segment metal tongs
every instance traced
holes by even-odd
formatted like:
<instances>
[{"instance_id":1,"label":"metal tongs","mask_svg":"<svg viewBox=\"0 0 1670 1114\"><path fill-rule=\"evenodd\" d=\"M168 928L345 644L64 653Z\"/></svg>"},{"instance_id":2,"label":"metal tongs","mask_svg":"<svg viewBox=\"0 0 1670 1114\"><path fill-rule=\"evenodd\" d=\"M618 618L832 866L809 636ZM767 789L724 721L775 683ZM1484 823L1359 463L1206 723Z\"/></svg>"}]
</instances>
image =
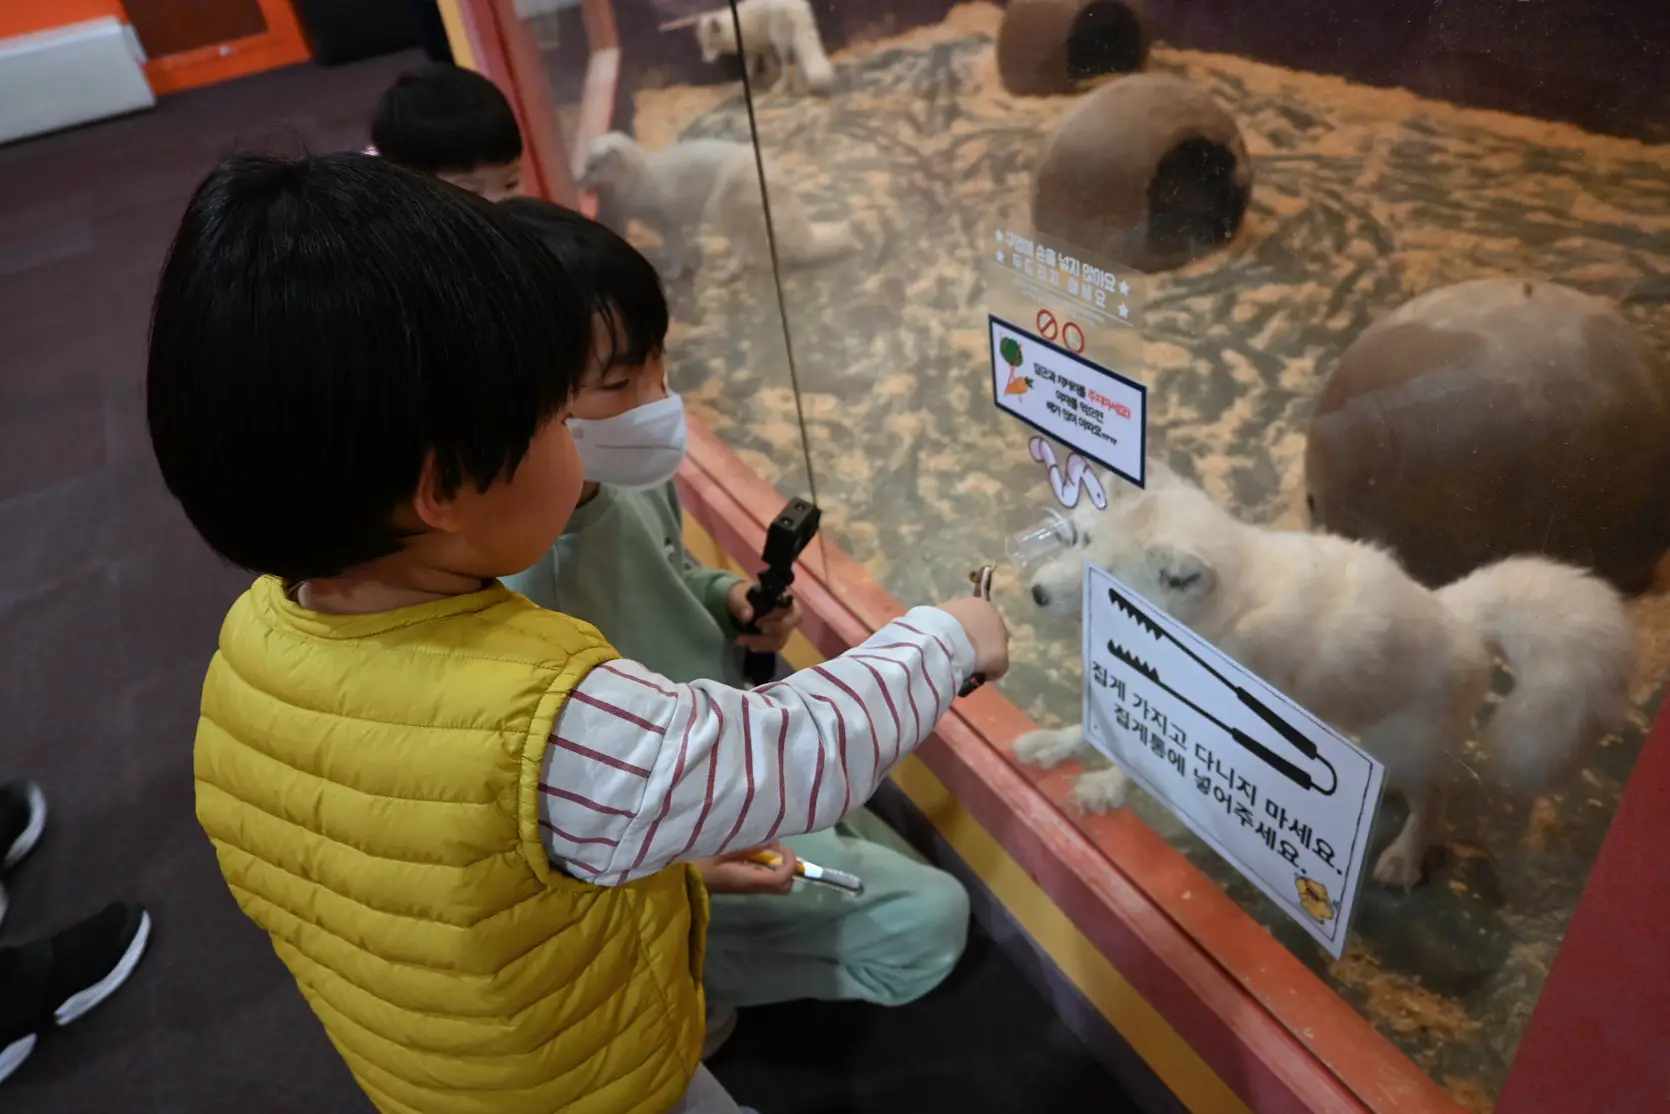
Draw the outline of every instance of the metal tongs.
<instances>
[{"instance_id":1,"label":"metal tongs","mask_svg":"<svg viewBox=\"0 0 1670 1114\"><path fill-rule=\"evenodd\" d=\"M990 603L994 569L994 565L985 565L968 575L973 587L973 595ZM969 696L986 682L986 675L982 672L975 672L961 687L958 692L958 698Z\"/></svg>"}]
</instances>

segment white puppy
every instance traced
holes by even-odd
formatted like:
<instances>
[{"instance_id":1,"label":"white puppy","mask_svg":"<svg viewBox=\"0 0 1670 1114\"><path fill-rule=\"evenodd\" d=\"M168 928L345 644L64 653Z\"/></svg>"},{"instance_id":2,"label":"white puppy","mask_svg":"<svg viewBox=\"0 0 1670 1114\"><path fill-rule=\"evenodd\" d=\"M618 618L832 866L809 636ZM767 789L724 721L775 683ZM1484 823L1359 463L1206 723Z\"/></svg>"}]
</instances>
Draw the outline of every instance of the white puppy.
<instances>
[{"instance_id":1,"label":"white puppy","mask_svg":"<svg viewBox=\"0 0 1670 1114\"><path fill-rule=\"evenodd\" d=\"M1334 536L1272 530L1240 523L1195 487L1154 466L1146 493L1113 479L1106 512L1076 511L1077 548L1040 569L1031 582L1032 599L1047 612L1072 617L1080 613L1084 562L1102 568L1370 752L1386 766L1388 784L1409 802L1409 819L1373 868L1378 882L1408 888L1420 879L1424 854L1438 837L1443 793L1489 687L1492 650L1506 659L1516 685L1494 713L1484 735L1492 781L1515 792L1541 792L1573 766L1585 748L1621 728L1628 718L1636 652L1633 628L1616 592L1583 570L1531 556L1505 559L1434 592L1413 581L1387 551ZM1014 744L1018 759L1049 767L1084 747L1081 727L1028 733ZM1075 796L1086 807L1113 807L1122 802L1129 782L1117 768L1087 773Z\"/></svg>"},{"instance_id":2,"label":"white puppy","mask_svg":"<svg viewBox=\"0 0 1670 1114\"><path fill-rule=\"evenodd\" d=\"M712 63L724 55L738 54L736 23L741 25L745 59L750 75L758 76L775 66L776 77L764 92L771 92L785 79L795 91L827 94L833 86L834 74L808 0L742 0L736 6L736 22L729 10L702 15L695 27L704 62Z\"/></svg>"},{"instance_id":3,"label":"white puppy","mask_svg":"<svg viewBox=\"0 0 1670 1114\"><path fill-rule=\"evenodd\" d=\"M731 253L718 275L725 280L735 276L744 266L767 261L768 243L756 155L750 144L720 139L693 139L651 151L621 132L610 132L596 138L588 149L580 186L610 196L627 219L637 219L656 231L663 241L662 273L672 279L685 272L696 235L703 230L725 238ZM812 265L846 254L857 246L846 222L816 222L779 170L767 160L765 168L779 256L786 266Z\"/></svg>"}]
</instances>

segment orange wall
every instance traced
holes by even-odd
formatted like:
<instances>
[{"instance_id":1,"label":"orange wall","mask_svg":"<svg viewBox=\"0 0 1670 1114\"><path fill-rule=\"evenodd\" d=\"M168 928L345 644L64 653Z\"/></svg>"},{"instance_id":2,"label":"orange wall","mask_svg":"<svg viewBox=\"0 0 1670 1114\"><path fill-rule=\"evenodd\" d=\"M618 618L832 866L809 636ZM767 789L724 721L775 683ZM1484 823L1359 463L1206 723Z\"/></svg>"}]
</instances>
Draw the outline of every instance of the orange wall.
<instances>
[{"instance_id":1,"label":"orange wall","mask_svg":"<svg viewBox=\"0 0 1670 1114\"><path fill-rule=\"evenodd\" d=\"M125 10L119 0L0 0L0 38L12 37L108 16L126 20Z\"/></svg>"}]
</instances>

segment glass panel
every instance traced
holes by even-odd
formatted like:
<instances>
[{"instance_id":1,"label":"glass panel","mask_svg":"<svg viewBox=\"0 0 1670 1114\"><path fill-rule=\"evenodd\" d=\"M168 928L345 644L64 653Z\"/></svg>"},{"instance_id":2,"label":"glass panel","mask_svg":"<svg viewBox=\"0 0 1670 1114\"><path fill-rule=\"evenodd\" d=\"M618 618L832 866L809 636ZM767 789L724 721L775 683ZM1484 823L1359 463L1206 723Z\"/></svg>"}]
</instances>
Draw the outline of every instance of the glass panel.
<instances>
[{"instance_id":1,"label":"glass panel","mask_svg":"<svg viewBox=\"0 0 1670 1114\"><path fill-rule=\"evenodd\" d=\"M756 152L750 141L741 77L698 62L686 12L657 4L613 5L606 0L515 0L520 48L537 50L547 78L545 117L557 120L559 146L571 163L580 203L645 251L661 272L672 312L666 353L670 387L683 396L695 425L715 435L787 499L815 497L776 293ZM813 544L801 558L821 574L822 547ZM524 103L528 120L542 115Z\"/></svg>"},{"instance_id":2,"label":"glass panel","mask_svg":"<svg viewBox=\"0 0 1670 1114\"><path fill-rule=\"evenodd\" d=\"M1438 587L1507 555L1545 552L1640 592L1669 540L1670 388L1661 353L1670 340L1670 154L1660 122L1670 100L1647 63L1646 10L1605 26L1570 10L1465 0L1417 20L1363 17L1298 0L1235 15L1236 4L1142 6L1135 0L1014 0L1008 5L812 3L822 50L806 27L775 28L761 13L807 11L784 0L751 0L736 10L747 52L790 73L755 79L751 114L767 177L799 398L765 398L753 377L769 291L708 293L684 347L710 373L703 386L728 436L772 469L801 410L830 536L905 603L963 592L970 567L1066 532L1032 431L996 409L988 315L1008 297L990 278L1016 240L1055 240L1131 279L1147 298L1134 351L1084 332L1086 353L1147 387L1148 454L1253 529L1183 525L1158 539L1121 510L1073 512L1157 553L1167 539L1211 557L1206 581L1177 579L1176 592L1217 591L1227 617L1210 632L1388 762L1392 784L1373 846L1386 848L1429 778L1447 789L1449 810L1387 875L1425 868L1412 887L1365 883L1348 953L1336 962L1154 801L1135 793L1130 806L1465 1107L1492 1106L1670 673L1659 637L1627 680L1628 641L1605 630L1619 613L1604 591L1576 618L1578 588L1522 566L1436 597L1397 575L1352 595L1377 558L1271 533L1319 527L1396 548L1409 572ZM1016 665L1002 690L1043 726L1074 725L1080 717L1080 627L1035 603L1033 570L1002 566L996 594L1013 624ZM749 104L736 88L689 84L638 94L640 135L742 136ZM1515 730L1486 755L1434 693L1472 713L1470 678L1488 682L1489 652L1501 651L1483 716ZM1662 604L1639 598L1627 616L1650 635L1664 624ZM1541 796L1510 793L1512 775L1552 775ZM1087 551L1101 564L1123 560L1107 544ZM1138 496L1109 478L1115 501ZM1011 303L1027 330L1045 326ZM1627 685L1628 715L1610 702Z\"/></svg>"}]
</instances>

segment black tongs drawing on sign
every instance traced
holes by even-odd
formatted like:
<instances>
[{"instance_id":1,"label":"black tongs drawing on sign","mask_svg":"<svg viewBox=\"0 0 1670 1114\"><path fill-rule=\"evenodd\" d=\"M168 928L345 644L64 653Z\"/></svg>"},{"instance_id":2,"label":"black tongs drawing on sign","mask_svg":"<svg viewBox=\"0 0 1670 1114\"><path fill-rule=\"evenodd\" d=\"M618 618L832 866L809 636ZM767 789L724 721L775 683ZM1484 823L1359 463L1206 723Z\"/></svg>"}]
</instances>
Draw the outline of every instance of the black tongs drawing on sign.
<instances>
[{"instance_id":1,"label":"black tongs drawing on sign","mask_svg":"<svg viewBox=\"0 0 1670 1114\"><path fill-rule=\"evenodd\" d=\"M1306 758L1325 767L1331 775L1331 784L1324 789L1316 785L1308 771L1272 750L1238 728L1224 723L1161 679L1157 669L1110 640L1107 645L1110 654L1229 735L1240 746L1303 789L1316 791L1323 795L1332 795L1338 787L1338 772L1318 751L1314 742L1297 731L1252 693L1228 679L1181 641L1173 636L1111 587L1108 591L1111 602L1138 625L1156 638L1169 641L1221 684L1232 691L1240 702L1273 729Z\"/></svg>"}]
</instances>

